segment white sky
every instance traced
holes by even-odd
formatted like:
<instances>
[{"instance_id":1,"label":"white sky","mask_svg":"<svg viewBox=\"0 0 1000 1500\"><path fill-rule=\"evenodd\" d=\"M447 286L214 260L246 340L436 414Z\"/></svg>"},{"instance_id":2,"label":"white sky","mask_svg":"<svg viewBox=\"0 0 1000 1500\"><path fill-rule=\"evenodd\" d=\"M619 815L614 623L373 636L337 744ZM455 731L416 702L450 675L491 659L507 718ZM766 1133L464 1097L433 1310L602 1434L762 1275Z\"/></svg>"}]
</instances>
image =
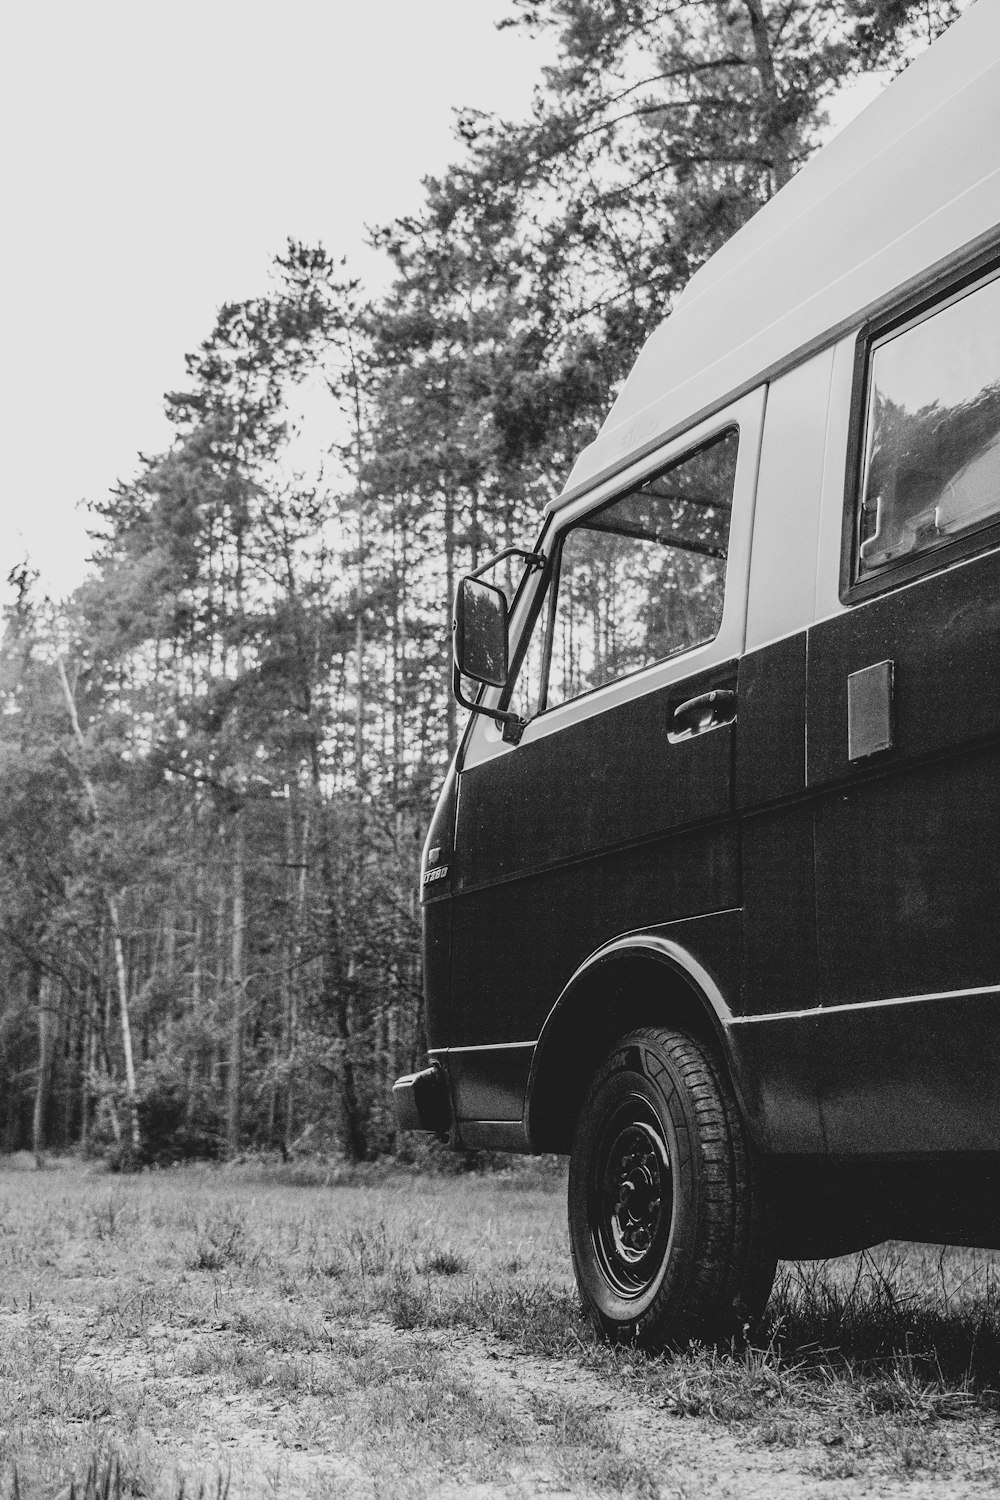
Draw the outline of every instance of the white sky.
<instances>
[{"instance_id":1,"label":"white sky","mask_svg":"<svg viewBox=\"0 0 1000 1500\"><path fill-rule=\"evenodd\" d=\"M386 281L384 264L363 246L364 228L420 208L422 176L440 173L460 152L452 136L454 108L473 106L522 117L549 52L518 32L496 32L494 22L512 9L504 0L163 0L23 0L6 8L0 78L0 137L4 142L0 282L6 293L1 403L3 430L1 581L28 550L47 590L58 597L82 579L87 546L80 498L98 498L135 472L137 451L159 452L170 443L161 395L184 384L183 356L209 334L219 305L265 291L270 261L289 237L322 244L375 290Z\"/></svg>"},{"instance_id":2,"label":"white sky","mask_svg":"<svg viewBox=\"0 0 1000 1500\"><path fill-rule=\"evenodd\" d=\"M83 578L88 547L81 499L98 499L137 470L137 452L158 453L170 442L161 396L184 385L183 356L209 334L219 305L264 292L270 263L289 237L322 244L376 291L386 283L388 267L364 247L364 228L420 208L422 176L439 173L461 153L452 135L454 108L475 106L522 118L552 47L494 25L513 10L507 0L163 0L23 0L6 8L0 64L0 138L5 144L0 190L5 225L0 247L0 284L6 293L0 403L3 424L0 583L27 552L53 597L67 593Z\"/></svg>"}]
</instances>

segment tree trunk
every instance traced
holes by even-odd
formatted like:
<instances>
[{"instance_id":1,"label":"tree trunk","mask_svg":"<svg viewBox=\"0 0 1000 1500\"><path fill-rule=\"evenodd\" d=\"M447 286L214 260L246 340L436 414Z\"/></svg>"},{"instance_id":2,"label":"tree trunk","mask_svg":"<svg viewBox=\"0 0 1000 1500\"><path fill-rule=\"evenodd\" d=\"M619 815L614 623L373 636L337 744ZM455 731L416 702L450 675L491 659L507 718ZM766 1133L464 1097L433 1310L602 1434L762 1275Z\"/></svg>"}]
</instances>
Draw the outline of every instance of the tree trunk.
<instances>
[{"instance_id":1,"label":"tree trunk","mask_svg":"<svg viewBox=\"0 0 1000 1500\"><path fill-rule=\"evenodd\" d=\"M338 1047L338 1078L341 1112L341 1143L350 1161L363 1160L364 1149L352 1054L351 1019L345 969L344 945L339 912L341 896L337 880L326 804L323 799L322 774L316 738L314 734L311 738L311 789L315 812L316 839L327 933L323 964L323 993L333 1019Z\"/></svg>"},{"instance_id":2,"label":"tree trunk","mask_svg":"<svg viewBox=\"0 0 1000 1500\"><path fill-rule=\"evenodd\" d=\"M283 1137L286 1148L294 1137L295 1089L294 1067L297 1045L298 1011L298 994L303 926L308 885L307 879L310 841L310 823L308 801L305 807L297 849L295 834L295 797L289 800L288 831L289 862L294 866L297 862L297 877L289 935L289 958L287 982L284 992L283 1033L282 1059L284 1064L285 1098Z\"/></svg>"},{"instance_id":3,"label":"tree trunk","mask_svg":"<svg viewBox=\"0 0 1000 1500\"><path fill-rule=\"evenodd\" d=\"M31 987L35 995L38 1029L39 1055L32 1123L32 1148L37 1166L41 1168L46 1144L46 1122L48 1110L51 1076L53 1021L51 1010L50 979L34 971L31 980Z\"/></svg>"},{"instance_id":4,"label":"tree trunk","mask_svg":"<svg viewBox=\"0 0 1000 1500\"><path fill-rule=\"evenodd\" d=\"M104 967L104 934L101 930L101 949L102 957L101 968L104 1002L100 1025L99 1042L108 1087L106 1093L112 1130L116 1145L120 1147L122 1140L122 1131L113 1089L114 1076L111 1064L108 1040L111 1028L112 1006L112 998L110 985L106 986L103 981Z\"/></svg>"},{"instance_id":5,"label":"tree trunk","mask_svg":"<svg viewBox=\"0 0 1000 1500\"><path fill-rule=\"evenodd\" d=\"M132 1041L129 1011L127 974L124 951L118 918L117 902L109 892L106 897L111 924L119 1005L119 1016L123 1050L126 1085L126 1097L129 1114L131 1142L134 1151L138 1154L141 1147Z\"/></svg>"},{"instance_id":6,"label":"tree trunk","mask_svg":"<svg viewBox=\"0 0 1000 1500\"><path fill-rule=\"evenodd\" d=\"M241 1143L241 1104L243 1061L244 1015L246 979L245 970L245 808L237 814L234 843L232 927L230 965L231 1000L226 1091L226 1141L228 1153L232 1156L239 1152Z\"/></svg>"},{"instance_id":7,"label":"tree trunk","mask_svg":"<svg viewBox=\"0 0 1000 1500\"><path fill-rule=\"evenodd\" d=\"M141 1146L129 1009L127 974L116 897L104 887L103 892L110 921L115 964L126 1083L126 1097L130 1120L132 1149L138 1154ZM58 656L57 668L75 739L81 754L85 749L85 744L62 657ZM95 823L100 822L99 808L93 786L81 763L80 775Z\"/></svg>"},{"instance_id":8,"label":"tree trunk","mask_svg":"<svg viewBox=\"0 0 1000 1500\"><path fill-rule=\"evenodd\" d=\"M85 1156L88 1152L90 1143L91 1113L97 1062L97 1031L92 1012L92 1005L97 1002L94 994L88 993L81 1019L83 1031L81 1076L81 1108L80 1145Z\"/></svg>"},{"instance_id":9,"label":"tree trunk","mask_svg":"<svg viewBox=\"0 0 1000 1500\"><path fill-rule=\"evenodd\" d=\"M209 1076L213 1094L217 1096L222 1080L222 1039L228 979L228 969L224 939L226 923L227 895L224 880L220 877L217 888L216 899L214 942L214 979L211 1051Z\"/></svg>"},{"instance_id":10,"label":"tree trunk","mask_svg":"<svg viewBox=\"0 0 1000 1500\"><path fill-rule=\"evenodd\" d=\"M778 190L788 182L792 174L789 129L781 120L781 99L762 0L744 0L749 17L757 70L763 93L767 102L767 113L771 159L774 192Z\"/></svg>"}]
</instances>

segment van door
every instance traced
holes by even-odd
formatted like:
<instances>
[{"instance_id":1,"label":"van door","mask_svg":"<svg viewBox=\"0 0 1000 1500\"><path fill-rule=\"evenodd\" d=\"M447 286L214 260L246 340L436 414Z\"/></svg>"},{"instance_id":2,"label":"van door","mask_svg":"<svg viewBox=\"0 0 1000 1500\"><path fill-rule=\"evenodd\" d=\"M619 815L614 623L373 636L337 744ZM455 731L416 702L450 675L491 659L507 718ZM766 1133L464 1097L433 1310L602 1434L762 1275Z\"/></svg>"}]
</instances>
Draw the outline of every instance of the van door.
<instances>
[{"instance_id":1,"label":"van door","mask_svg":"<svg viewBox=\"0 0 1000 1500\"><path fill-rule=\"evenodd\" d=\"M736 665L743 643L750 531L764 398L761 389L669 446L641 469L559 514L542 541L550 559L532 639L512 700L513 708L532 714L519 746L507 745L493 723L480 716L470 727L460 778L451 878L453 897L450 1070L458 1120L520 1121L532 1048L548 1012L577 967L606 940L630 930L713 913L701 931L706 960L719 968L738 963L739 858L733 807L733 727L736 711Z\"/></svg>"},{"instance_id":2,"label":"van door","mask_svg":"<svg viewBox=\"0 0 1000 1500\"><path fill-rule=\"evenodd\" d=\"M807 781L813 791L819 987L824 1010L819 1039L824 1121L830 1151L868 1154L1000 1149L1000 1112L995 1106L1000 1058L1000 604L1000 284L996 274L960 285L932 303L903 311L863 341L857 379L858 438L845 547L843 597L848 609L808 632Z\"/></svg>"}]
</instances>

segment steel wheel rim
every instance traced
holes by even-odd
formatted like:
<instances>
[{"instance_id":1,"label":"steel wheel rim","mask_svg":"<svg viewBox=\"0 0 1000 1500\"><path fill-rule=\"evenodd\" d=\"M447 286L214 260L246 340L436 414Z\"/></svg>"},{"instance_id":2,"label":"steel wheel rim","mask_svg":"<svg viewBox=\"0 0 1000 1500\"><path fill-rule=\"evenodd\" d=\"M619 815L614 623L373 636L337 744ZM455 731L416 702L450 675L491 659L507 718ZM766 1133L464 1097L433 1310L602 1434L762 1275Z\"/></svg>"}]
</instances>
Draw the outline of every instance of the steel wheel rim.
<instances>
[{"instance_id":1,"label":"steel wheel rim","mask_svg":"<svg viewBox=\"0 0 1000 1500\"><path fill-rule=\"evenodd\" d=\"M644 1296L658 1279L665 1260L673 1214L673 1188L670 1155L663 1127L654 1109L642 1096L633 1095L618 1107L602 1129L595 1154L591 1186L590 1223L595 1255L603 1276L618 1296L632 1301Z\"/></svg>"}]
</instances>

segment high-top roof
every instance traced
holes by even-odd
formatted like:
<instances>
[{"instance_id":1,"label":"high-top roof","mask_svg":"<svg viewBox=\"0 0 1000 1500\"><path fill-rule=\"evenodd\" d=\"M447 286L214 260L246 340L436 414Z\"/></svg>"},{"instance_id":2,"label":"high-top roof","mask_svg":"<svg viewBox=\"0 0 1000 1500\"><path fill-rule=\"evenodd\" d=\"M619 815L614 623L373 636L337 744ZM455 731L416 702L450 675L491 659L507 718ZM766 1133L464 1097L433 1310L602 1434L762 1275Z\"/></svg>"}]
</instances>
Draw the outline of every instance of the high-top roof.
<instances>
[{"instance_id":1,"label":"high-top roof","mask_svg":"<svg viewBox=\"0 0 1000 1500\"><path fill-rule=\"evenodd\" d=\"M860 322L881 298L1000 225L1000 0L980 0L819 153L693 277L668 318L650 335L595 441L580 454L558 504L714 409L785 362Z\"/></svg>"}]
</instances>

